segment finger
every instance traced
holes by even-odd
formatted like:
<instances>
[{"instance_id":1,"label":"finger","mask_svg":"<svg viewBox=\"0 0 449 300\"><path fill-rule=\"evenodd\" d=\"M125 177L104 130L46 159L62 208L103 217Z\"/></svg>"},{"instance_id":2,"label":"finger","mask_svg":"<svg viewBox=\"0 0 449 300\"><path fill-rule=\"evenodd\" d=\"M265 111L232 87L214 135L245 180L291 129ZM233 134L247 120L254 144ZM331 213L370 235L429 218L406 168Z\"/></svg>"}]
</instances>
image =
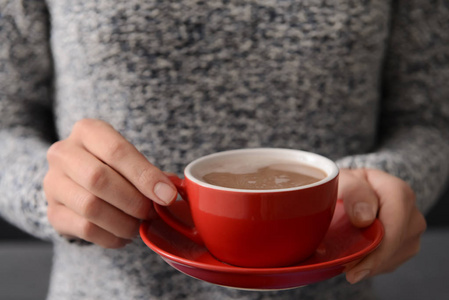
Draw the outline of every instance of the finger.
<instances>
[{"instance_id":1,"label":"finger","mask_svg":"<svg viewBox=\"0 0 449 300\"><path fill-rule=\"evenodd\" d=\"M406 196L403 189L398 188L398 183L393 181L398 179L381 171L370 173L367 178L379 197L379 219L382 223L385 231L383 240L379 248L370 254L357 265L346 273L347 280L351 283L355 283L369 276L375 275L380 273L384 267L391 263L391 259L398 250L404 241L405 234L407 229L409 210L407 206Z\"/></svg>"},{"instance_id":2,"label":"finger","mask_svg":"<svg viewBox=\"0 0 449 300\"><path fill-rule=\"evenodd\" d=\"M83 188L64 175L62 175L57 177L57 182L52 190L52 197L65 206L100 227L118 237L126 239L132 239L137 236L140 223L139 220L127 214L94 195Z\"/></svg>"},{"instance_id":3,"label":"finger","mask_svg":"<svg viewBox=\"0 0 449 300\"><path fill-rule=\"evenodd\" d=\"M48 218L53 227L61 234L66 236L79 238L96 244L105 248L119 248L124 246L130 242L129 240L120 238L108 232L75 213L62 205L51 205L48 210Z\"/></svg>"},{"instance_id":4,"label":"finger","mask_svg":"<svg viewBox=\"0 0 449 300\"><path fill-rule=\"evenodd\" d=\"M349 283L356 283L366 278L366 277L375 275L381 272L381 268L387 264L391 263L390 259L399 247L402 241L401 237L403 234L401 231L401 226L388 227L388 225L384 225L385 233L382 241L379 247L374 251L366 257L358 264L346 273L346 277Z\"/></svg>"},{"instance_id":5,"label":"finger","mask_svg":"<svg viewBox=\"0 0 449 300\"><path fill-rule=\"evenodd\" d=\"M379 219L383 224L385 231L385 236L384 238L386 246L384 248L386 258L388 254L393 253L400 247L406 237L414 206L415 200L413 192L407 184L398 178L379 170L371 170L367 173L367 177L374 190L379 197Z\"/></svg>"},{"instance_id":6,"label":"finger","mask_svg":"<svg viewBox=\"0 0 449 300\"><path fill-rule=\"evenodd\" d=\"M65 174L72 180L94 195L131 216L140 219L148 219L153 208L151 201L142 194L131 184L113 169L100 161L93 155L81 148L67 143L57 143L52 146L52 150L48 152L50 164L56 164L63 165Z\"/></svg>"},{"instance_id":7,"label":"finger","mask_svg":"<svg viewBox=\"0 0 449 300\"><path fill-rule=\"evenodd\" d=\"M404 242L402 247L395 253L393 257L391 257L387 264L381 265L383 266L379 268L372 274L375 275L385 273L393 272L400 266L404 263L409 260L417 254L420 250L420 243L421 241L419 237L415 239L410 239Z\"/></svg>"},{"instance_id":8,"label":"finger","mask_svg":"<svg viewBox=\"0 0 449 300\"><path fill-rule=\"evenodd\" d=\"M358 227L365 227L370 225L376 217L378 209L378 198L368 183L363 169L359 169L357 170L341 170L339 181L339 198L343 199L345 210L352 224Z\"/></svg>"},{"instance_id":9,"label":"finger","mask_svg":"<svg viewBox=\"0 0 449 300\"><path fill-rule=\"evenodd\" d=\"M122 175L147 197L163 205L171 203L177 196L176 188L163 172L150 163L137 149L107 123L96 120L83 120L83 122L78 122L78 126L74 132L83 137L79 139L84 147L90 152Z\"/></svg>"},{"instance_id":10,"label":"finger","mask_svg":"<svg viewBox=\"0 0 449 300\"><path fill-rule=\"evenodd\" d=\"M407 226L407 233L400 247L396 251L390 259L387 264L385 264L380 268L378 268L377 274L382 273L395 271L394 270L398 267L419 253L421 246L421 235L425 232L426 228L426 222L421 212L415 207L415 208L410 218L410 220Z\"/></svg>"},{"instance_id":11,"label":"finger","mask_svg":"<svg viewBox=\"0 0 449 300\"><path fill-rule=\"evenodd\" d=\"M391 257L386 257L381 245L381 247L375 252L353 266L349 267L346 271L346 275L347 281L353 284L358 282L368 277L371 277L383 273L393 272L401 265L417 254L420 249L420 236L416 237L412 237L404 241L399 248L395 252L391 254Z\"/></svg>"}]
</instances>

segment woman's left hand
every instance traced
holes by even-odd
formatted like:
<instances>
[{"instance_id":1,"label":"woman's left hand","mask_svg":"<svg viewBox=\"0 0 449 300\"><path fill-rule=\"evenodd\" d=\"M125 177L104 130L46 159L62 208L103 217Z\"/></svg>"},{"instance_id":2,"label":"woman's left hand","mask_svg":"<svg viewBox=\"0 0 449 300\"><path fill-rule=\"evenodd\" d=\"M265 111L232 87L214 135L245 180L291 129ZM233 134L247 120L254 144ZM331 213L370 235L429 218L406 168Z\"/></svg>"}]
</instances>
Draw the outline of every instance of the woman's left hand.
<instances>
[{"instance_id":1,"label":"woman's left hand","mask_svg":"<svg viewBox=\"0 0 449 300\"><path fill-rule=\"evenodd\" d=\"M383 240L378 248L356 264L346 269L346 280L351 283L356 283L366 278L379 274L393 271L403 263L417 254L420 248L420 238L426 228L426 220L415 204L415 195L409 185L401 179L379 170L371 169L342 169L340 173L339 186L339 199L343 199L346 211L353 225L362 228L370 225L376 217L380 220L384 227L385 233Z\"/></svg>"}]
</instances>

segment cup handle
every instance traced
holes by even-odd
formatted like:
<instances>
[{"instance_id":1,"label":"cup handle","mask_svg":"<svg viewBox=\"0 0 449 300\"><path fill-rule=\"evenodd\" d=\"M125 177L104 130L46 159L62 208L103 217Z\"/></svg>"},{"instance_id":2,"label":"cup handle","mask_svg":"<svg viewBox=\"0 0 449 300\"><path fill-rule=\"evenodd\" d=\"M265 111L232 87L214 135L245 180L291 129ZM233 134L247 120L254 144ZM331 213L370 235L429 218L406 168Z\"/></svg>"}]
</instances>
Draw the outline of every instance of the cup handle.
<instances>
[{"instance_id":1,"label":"cup handle","mask_svg":"<svg viewBox=\"0 0 449 300\"><path fill-rule=\"evenodd\" d=\"M198 230L193 226L189 226L185 224L173 216L173 215L166 206L163 206L153 201L154 208L157 213L165 223L183 235L200 245L204 245L203 241L200 237ZM182 200L186 202L190 207L185 187L185 180L180 178L176 176L168 176L168 177L176 187L178 192L181 196Z\"/></svg>"}]
</instances>

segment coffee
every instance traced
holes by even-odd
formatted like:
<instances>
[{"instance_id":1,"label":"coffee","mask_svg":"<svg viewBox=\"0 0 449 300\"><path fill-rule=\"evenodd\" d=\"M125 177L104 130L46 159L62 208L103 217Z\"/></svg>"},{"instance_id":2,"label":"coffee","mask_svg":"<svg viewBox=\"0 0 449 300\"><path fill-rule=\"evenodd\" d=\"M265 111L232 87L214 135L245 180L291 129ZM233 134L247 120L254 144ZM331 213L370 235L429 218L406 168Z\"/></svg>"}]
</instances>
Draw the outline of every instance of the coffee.
<instances>
[{"instance_id":1,"label":"coffee","mask_svg":"<svg viewBox=\"0 0 449 300\"><path fill-rule=\"evenodd\" d=\"M213 185L229 188L256 190L263 190L282 189L296 187L311 184L319 181L327 177L326 173L319 169L295 162L287 161L280 161L266 162L262 163L257 161L251 162L246 161L241 164L234 162L227 164L223 164L215 169L202 176L203 181Z\"/></svg>"}]
</instances>

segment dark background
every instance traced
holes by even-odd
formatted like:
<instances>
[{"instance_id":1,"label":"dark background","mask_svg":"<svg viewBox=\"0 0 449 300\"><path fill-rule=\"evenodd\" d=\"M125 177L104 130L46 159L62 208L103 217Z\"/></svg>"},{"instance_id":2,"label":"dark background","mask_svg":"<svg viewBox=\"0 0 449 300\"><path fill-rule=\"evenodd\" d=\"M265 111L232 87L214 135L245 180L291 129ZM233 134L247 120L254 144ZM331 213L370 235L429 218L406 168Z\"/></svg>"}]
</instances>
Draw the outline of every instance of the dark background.
<instances>
[{"instance_id":1,"label":"dark background","mask_svg":"<svg viewBox=\"0 0 449 300\"><path fill-rule=\"evenodd\" d=\"M429 228L440 227L449 227L449 186L445 192L440 199L426 216L427 223ZM18 229L0 218L0 240L35 240L33 237Z\"/></svg>"},{"instance_id":2,"label":"dark background","mask_svg":"<svg viewBox=\"0 0 449 300\"><path fill-rule=\"evenodd\" d=\"M438 202L427 215L426 218L429 227L435 227L439 226L440 227L445 226L449 227L449 185L445 192Z\"/></svg>"}]
</instances>

